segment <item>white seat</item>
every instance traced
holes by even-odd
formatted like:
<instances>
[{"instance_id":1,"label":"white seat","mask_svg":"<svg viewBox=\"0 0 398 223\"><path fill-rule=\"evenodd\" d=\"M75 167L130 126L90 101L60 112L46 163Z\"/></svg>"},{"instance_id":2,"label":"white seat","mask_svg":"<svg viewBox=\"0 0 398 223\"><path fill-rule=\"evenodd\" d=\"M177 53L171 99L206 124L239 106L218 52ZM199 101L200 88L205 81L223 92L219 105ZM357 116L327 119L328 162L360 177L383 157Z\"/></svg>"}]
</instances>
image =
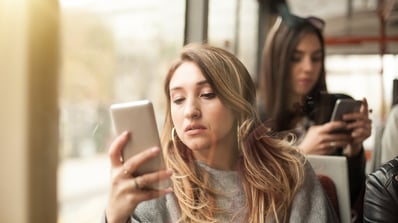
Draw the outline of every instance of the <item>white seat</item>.
<instances>
[{"instance_id":1,"label":"white seat","mask_svg":"<svg viewBox=\"0 0 398 223\"><path fill-rule=\"evenodd\" d=\"M351 221L350 195L349 191L349 187L348 170L346 157L342 156L313 155L307 155L306 157L312 166L316 174L325 175L332 179L336 187L336 190L338 202L340 217L342 223L350 223Z\"/></svg>"}]
</instances>

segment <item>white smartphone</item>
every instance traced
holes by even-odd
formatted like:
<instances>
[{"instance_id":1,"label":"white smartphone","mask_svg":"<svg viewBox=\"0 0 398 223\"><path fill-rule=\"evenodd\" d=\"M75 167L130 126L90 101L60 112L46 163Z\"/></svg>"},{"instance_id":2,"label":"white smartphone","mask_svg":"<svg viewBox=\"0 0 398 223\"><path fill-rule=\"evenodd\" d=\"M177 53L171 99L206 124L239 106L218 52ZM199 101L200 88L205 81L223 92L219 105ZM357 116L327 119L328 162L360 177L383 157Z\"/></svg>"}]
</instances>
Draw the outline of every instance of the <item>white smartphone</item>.
<instances>
[{"instance_id":1,"label":"white smartphone","mask_svg":"<svg viewBox=\"0 0 398 223\"><path fill-rule=\"evenodd\" d=\"M350 99L338 99L335 104L331 117L331 121L343 121L343 115L346 114L357 112L359 112L362 102L358 100Z\"/></svg>"},{"instance_id":2,"label":"white smartphone","mask_svg":"<svg viewBox=\"0 0 398 223\"><path fill-rule=\"evenodd\" d=\"M149 149L155 146L161 148L158 130L154 111L152 103L148 100L137 101L115 104L111 105L110 110L112 124L114 132L119 135L125 131L129 131L131 135L129 140L123 149L122 156L123 160L125 161L132 156L147 149ZM140 166L134 173L137 176L163 169L165 169L165 165L162 153L149 160ZM166 188L170 185L170 181L164 180L148 186L151 189L161 189Z\"/></svg>"}]
</instances>

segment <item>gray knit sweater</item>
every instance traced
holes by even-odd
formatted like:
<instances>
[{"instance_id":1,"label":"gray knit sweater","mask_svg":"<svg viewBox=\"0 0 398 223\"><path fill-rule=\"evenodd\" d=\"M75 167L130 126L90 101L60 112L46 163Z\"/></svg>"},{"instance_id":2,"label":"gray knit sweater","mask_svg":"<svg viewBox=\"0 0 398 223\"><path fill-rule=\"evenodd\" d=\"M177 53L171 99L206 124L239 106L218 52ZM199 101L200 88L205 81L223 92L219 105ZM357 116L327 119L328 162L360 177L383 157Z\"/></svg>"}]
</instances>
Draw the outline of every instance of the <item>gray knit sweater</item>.
<instances>
[{"instance_id":1,"label":"gray knit sweater","mask_svg":"<svg viewBox=\"0 0 398 223\"><path fill-rule=\"evenodd\" d=\"M310 164L307 162L305 165L305 178L304 182L294 198L291 209L289 222L318 223L333 223L338 222L337 217L325 195L321 186ZM211 176L211 183L214 189L225 192L225 195L219 197L217 201L217 205L224 210L229 211L215 217L221 222L242 222L246 212L244 208L244 195L241 182L237 172L233 171L222 171L211 168L203 164L200 165L210 172ZM172 193L160 198L140 203L131 217L131 222L152 223L169 223L176 222L179 216L179 209L175 197Z\"/></svg>"}]
</instances>

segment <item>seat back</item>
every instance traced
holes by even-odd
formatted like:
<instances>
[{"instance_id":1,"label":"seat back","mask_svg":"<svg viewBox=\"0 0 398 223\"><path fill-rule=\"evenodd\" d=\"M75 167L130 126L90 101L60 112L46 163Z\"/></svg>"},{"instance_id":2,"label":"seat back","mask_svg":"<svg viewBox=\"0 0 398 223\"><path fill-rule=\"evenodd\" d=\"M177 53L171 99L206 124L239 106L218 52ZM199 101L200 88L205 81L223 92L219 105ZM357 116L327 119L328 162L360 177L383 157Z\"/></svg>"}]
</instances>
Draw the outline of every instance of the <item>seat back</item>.
<instances>
[{"instance_id":1,"label":"seat back","mask_svg":"<svg viewBox=\"0 0 398 223\"><path fill-rule=\"evenodd\" d=\"M333 182L335 186L337 197L338 208L338 212L340 219L342 223L350 223L351 221L350 195L349 190L349 185L348 172L347 161L346 157L342 156L315 155L307 155L306 157L312 166L315 172L318 176L323 175L329 177Z\"/></svg>"}]
</instances>

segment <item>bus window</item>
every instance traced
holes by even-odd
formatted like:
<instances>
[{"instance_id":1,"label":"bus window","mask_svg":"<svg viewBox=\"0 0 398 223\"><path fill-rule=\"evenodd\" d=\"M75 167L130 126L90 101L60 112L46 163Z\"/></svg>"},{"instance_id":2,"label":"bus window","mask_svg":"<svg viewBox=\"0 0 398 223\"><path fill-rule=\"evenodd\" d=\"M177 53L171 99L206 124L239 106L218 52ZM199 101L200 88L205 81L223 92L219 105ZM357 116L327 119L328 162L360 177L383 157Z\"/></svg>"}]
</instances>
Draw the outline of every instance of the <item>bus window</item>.
<instances>
[{"instance_id":1,"label":"bus window","mask_svg":"<svg viewBox=\"0 0 398 223\"><path fill-rule=\"evenodd\" d=\"M110 141L113 137L109 119L109 104L146 98L153 101L160 126L163 116L163 79L171 59L174 59L183 42L185 0L164 1L160 0L124 0L120 1L94 0L61 0L61 57L60 96L59 100L60 112L60 161L58 173L58 191L59 213L58 222L75 222L79 223L92 222L99 222L105 208L108 191L109 171L107 152Z\"/></svg>"},{"instance_id":2,"label":"bus window","mask_svg":"<svg viewBox=\"0 0 398 223\"><path fill-rule=\"evenodd\" d=\"M210 44L226 49L238 56L246 66L253 78L255 77L257 58L257 49L258 7L258 0L232 0L228 1L218 0L211 0L209 4L208 33L208 40Z\"/></svg>"}]
</instances>

